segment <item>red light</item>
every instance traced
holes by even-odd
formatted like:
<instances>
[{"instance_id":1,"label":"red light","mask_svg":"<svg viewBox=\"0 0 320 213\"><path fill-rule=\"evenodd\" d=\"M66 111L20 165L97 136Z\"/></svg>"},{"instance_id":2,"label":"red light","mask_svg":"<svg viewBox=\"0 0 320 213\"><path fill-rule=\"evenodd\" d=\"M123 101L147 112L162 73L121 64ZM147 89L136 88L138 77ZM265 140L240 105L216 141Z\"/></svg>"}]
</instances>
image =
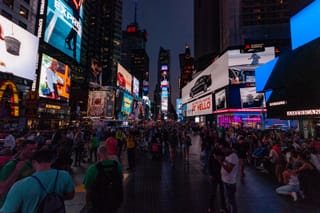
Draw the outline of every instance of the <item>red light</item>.
<instances>
[{"instance_id":1,"label":"red light","mask_svg":"<svg viewBox=\"0 0 320 213\"><path fill-rule=\"evenodd\" d=\"M136 32L136 26L129 26L128 25L127 30L128 33L132 33Z\"/></svg>"},{"instance_id":2,"label":"red light","mask_svg":"<svg viewBox=\"0 0 320 213\"><path fill-rule=\"evenodd\" d=\"M246 44L245 47L245 49L250 49L251 47L251 45L250 44Z\"/></svg>"}]
</instances>

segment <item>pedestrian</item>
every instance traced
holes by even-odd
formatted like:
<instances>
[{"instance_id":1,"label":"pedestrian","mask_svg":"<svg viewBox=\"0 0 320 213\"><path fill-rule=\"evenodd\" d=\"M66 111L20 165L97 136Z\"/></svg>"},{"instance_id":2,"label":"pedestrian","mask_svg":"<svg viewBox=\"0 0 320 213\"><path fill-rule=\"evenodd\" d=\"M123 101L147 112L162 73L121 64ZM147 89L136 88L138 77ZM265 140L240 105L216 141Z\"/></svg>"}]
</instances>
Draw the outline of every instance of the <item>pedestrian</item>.
<instances>
[{"instance_id":1,"label":"pedestrian","mask_svg":"<svg viewBox=\"0 0 320 213\"><path fill-rule=\"evenodd\" d=\"M30 140L26 140L21 142L20 147L19 145L17 154L13 157L13 159L6 163L2 168L0 172L0 207L1 207L6 197L7 192L8 192L11 187L16 181L21 179L32 174L34 171L34 169L32 165L31 160L37 148L37 143L36 145L35 141Z\"/></svg>"},{"instance_id":2,"label":"pedestrian","mask_svg":"<svg viewBox=\"0 0 320 213\"><path fill-rule=\"evenodd\" d=\"M96 131L93 131L91 135L89 147L89 162L96 162L97 160L97 149L99 145L99 137L98 139ZM94 161L93 159L94 157Z\"/></svg>"},{"instance_id":3,"label":"pedestrian","mask_svg":"<svg viewBox=\"0 0 320 213\"><path fill-rule=\"evenodd\" d=\"M54 192L60 195L65 200L71 200L74 196L74 186L72 178L68 172L51 169L51 163L53 156L52 150L47 149L41 149L35 153L32 162L33 166L36 171L33 175L20 180L15 183L12 187L8 193L7 197L4 204L0 210L0 212L6 213L13 212L20 212L25 213L36 212L36 210L39 205L48 193ZM43 193L45 189L47 193Z\"/></svg>"},{"instance_id":4,"label":"pedestrian","mask_svg":"<svg viewBox=\"0 0 320 213\"><path fill-rule=\"evenodd\" d=\"M176 155L176 150L178 143L178 138L176 129L172 129L169 134L168 140L170 156L170 159L172 167L174 166L174 163Z\"/></svg>"},{"instance_id":5,"label":"pedestrian","mask_svg":"<svg viewBox=\"0 0 320 213\"><path fill-rule=\"evenodd\" d=\"M134 132L132 131L134 130L130 130L129 133L129 134L126 139L127 159L128 157L128 166L127 170L130 171L134 171L135 169L135 155L136 141L136 137Z\"/></svg>"},{"instance_id":6,"label":"pedestrian","mask_svg":"<svg viewBox=\"0 0 320 213\"><path fill-rule=\"evenodd\" d=\"M182 138L182 143L183 151L184 161L187 162L189 161L190 146L192 145L191 138L190 136L185 133L183 137Z\"/></svg>"},{"instance_id":7,"label":"pedestrian","mask_svg":"<svg viewBox=\"0 0 320 213\"><path fill-rule=\"evenodd\" d=\"M119 162L118 153L118 142L116 138L115 137L115 131L113 130L111 130L110 134L107 138L105 144L108 154L109 159L115 160Z\"/></svg>"},{"instance_id":8,"label":"pedestrian","mask_svg":"<svg viewBox=\"0 0 320 213\"><path fill-rule=\"evenodd\" d=\"M94 164L90 165L86 172L84 180L84 184L86 191L86 204L81 212L100 213L115 213L121 205L123 201L123 178L122 165L118 162L109 158L108 153L106 146L100 146L98 149L98 162Z\"/></svg>"},{"instance_id":9,"label":"pedestrian","mask_svg":"<svg viewBox=\"0 0 320 213\"><path fill-rule=\"evenodd\" d=\"M76 130L76 132L74 136L73 142L74 152L75 150L75 155L74 166L81 166L81 162L83 157L84 147L85 142L83 136L83 132L82 134L81 130Z\"/></svg>"},{"instance_id":10,"label":"pedestrian","mask_svg":"<svg viewBox=\"0 0 320 213\"><path fill-rule=\"evenodd\" d=\"M239 168L239 159L236 153L234 152L229 143L223 143L222 146L222 150L225 156L225 159L219 159L219 160L221 167L221 176L224 187L227 204L228 204L227 207L230 213L237 213L237 204L235 196L236 191L236 187L237 175Z\"/></svg>"},{"instance_id":11,"label":"pedestrian","mask_svg":"<svg viewBox=\"0 0 320 213\"><path fill-rule=\"evenodd\" d=\"M239 135L236 140L237 141L233 144L233 148L235 149L239 159L239 166L240 172L240 176L242 179L245 175L244 171L247 159L247 157L249 150L249 145L245 139L244 136L240 135Z\"/></svg>"},{"instance_id":12,"label":"pedestrian","mask_svg":"<svg viewBox=\"0 0 320 213\"><path fill-rule=\"evenodd\" d=\"M211 188L211 192L209 200L209 205L208 212L212 213L213 212L214 212L217 195L219 196L220 206L220 213L226 212L226 206L224 194L224 186L221 177L221 166L219 162L221 160L225 157L224 156L222 152L218 146L215 146L213 150L210 155L208 163L208 173L210 177Z\"/></svg>"}]
</instances>

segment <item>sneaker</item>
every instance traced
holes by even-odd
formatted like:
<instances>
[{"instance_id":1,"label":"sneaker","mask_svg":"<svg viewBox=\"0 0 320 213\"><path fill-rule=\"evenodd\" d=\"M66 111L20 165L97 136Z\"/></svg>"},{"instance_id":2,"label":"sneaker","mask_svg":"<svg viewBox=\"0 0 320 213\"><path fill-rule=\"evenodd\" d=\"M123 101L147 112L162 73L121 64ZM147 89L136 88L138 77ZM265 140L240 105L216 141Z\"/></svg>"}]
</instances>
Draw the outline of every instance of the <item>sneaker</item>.
<instances>
[{"instance_id":1,"label":"sneaker","mask_svg":"<svg viewBox=\"0 0 320 213\"><path fill-rule=\"evenodd\" d=\"M290 195L292 196L293 200L293 201L297 201L298 199L298 197L297 192L291 192Z\"/></svg>"}]
</instances>

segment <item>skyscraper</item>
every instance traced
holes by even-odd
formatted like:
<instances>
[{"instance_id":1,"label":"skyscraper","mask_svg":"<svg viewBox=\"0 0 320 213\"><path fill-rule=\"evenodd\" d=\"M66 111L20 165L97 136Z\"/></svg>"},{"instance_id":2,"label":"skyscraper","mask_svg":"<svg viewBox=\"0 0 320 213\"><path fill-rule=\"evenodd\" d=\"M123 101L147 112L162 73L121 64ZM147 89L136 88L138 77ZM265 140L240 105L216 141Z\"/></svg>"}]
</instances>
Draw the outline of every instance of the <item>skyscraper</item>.
<instances>
[{"instance_id":1,"label":"skyscraper","mask_svg":"<svg viewBox=\"0 0 320 213\"><path fill-rule=\"evenodd\" d=\"M86 28L87 44L86 54L87 62L87 67L90 71L91 61L94 57L98 62L102 69L102 86L115 86L116 84L117 63L120 62L121 54L121 35L122 13L122 0L86 0L85 3L86 19L84 28Z\"/></svg>"},{"instance_id":2,"label":"skyscraper","mask_svg":"<svg viewBox=\"0 0 320 213\"><path fill-rule=\"evenodd\" d=\"M158 59L157 82L154 94L155 109L154 114L158 119L163 118L168 115L169 109L169 105L171 104L170 97L170 50L160 47L158 58Z\"/></svg>"},{"instance_id":3,"label":"skyscraper","mask_svg":"<svg viewBox=\"0 0 320 213\"><path fill-rule=\"evenodd\" d=\"M139 96L143 95L147 96L149 90L148 86L149 78L149 57L146 51L147 34L147 30L141 30L137 22L137 4L135 1L135 6L134 21L132 24L128 25L126 30L122 32L121 58L121 64L134 76L139 80Z\"/></svg>"},{"instance_id":4,"label":"skyscraper","mask_svg":"<svg viewBox=\"0 0 320 213\"><path fill-rule=\"evenodd\" d=\"M289 19L291 14L313 0L301 0L297 1L281 0L274 1L266 0L218 0L214 1L210 0L194 0L194 14L195 56L195 61L196 70L200 71L210 64L213 59L227 49L233 47L238 47L250 43L262 43L266 46L274 46L283 53L290 49L290 38Z\"/></svg>"},{"instance_id":5,"label":"skyscraper","mask_svg":"<svg viewBox=\"0 0 320 213\"><path fill-rule=\"evenodd\" d=\"M181 96L181 90L186 84L192 80L192 77L194 69L194 59L192 56L191 58L190 47L191 46L187 45L185 47L185 52L181 54L179 54L180 70L180 82L179 86L180 92L180 98Z\"/></svg>"}]
</instances>

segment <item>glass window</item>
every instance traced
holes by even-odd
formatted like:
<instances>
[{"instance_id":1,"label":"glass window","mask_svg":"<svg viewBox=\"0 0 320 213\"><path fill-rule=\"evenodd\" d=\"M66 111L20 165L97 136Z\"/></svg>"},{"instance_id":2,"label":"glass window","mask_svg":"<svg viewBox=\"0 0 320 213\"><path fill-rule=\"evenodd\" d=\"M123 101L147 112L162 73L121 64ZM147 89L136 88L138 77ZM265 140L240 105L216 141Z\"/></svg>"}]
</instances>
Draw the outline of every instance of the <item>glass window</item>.
<instances>
[{"instance_id":1,"label":"glass window","mask_svg":"<svg viewBox=\"0 0 320 213\"><path fill-rule=\"evenodd\" d=\"M20 8L19 12L20 16L24 17L24 18L28 19L28 13L29 13L28 9L21 5Z\"/></svg>"},{"instance_id":2,"label":"glass window","mask_svg":"<svg viewBox=\"0 0 320 213\"><path fill-rule=\"evenodd\" d=\"M9 8L13 8L14 4L14 0L3 0L3 3L9 7Z\"/></svg>"}]
</instances>

